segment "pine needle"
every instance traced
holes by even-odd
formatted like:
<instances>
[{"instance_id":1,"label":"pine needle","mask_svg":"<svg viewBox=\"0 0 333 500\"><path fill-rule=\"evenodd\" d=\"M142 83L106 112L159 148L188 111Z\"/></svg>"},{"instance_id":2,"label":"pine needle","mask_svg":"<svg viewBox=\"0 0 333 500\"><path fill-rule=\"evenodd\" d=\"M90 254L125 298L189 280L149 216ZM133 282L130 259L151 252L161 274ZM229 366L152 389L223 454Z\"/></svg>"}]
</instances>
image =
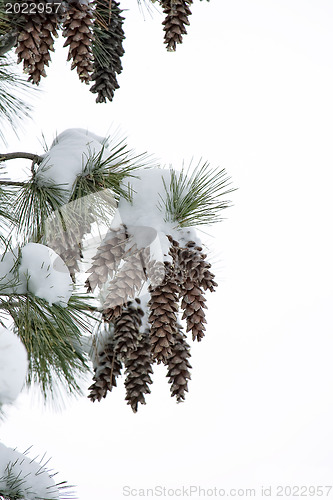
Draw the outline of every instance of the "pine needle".
<instances>
[{"instance_id":1,"label":"pine needle","mask_svg":"<svg viewBox=\"0 0 333 500\"><path fill-rule=\"evenodd\" d=\"M210 225L222 220L220 214L222 210L229 207L231 202L223 199L224 196L236 190L236 188L226 189L230 184L225 169L211 169L206 161L204 164L199 163L192 173L189 172L190 167L185 171L184 166L180 172L171 169L171 177L169 185L163 177L163 182L165 190L165 196L161 196L160 210L165 209L165 220L175 222L181 227L187 227L207 224Z\"/></svg>"},{"instance_id":2,"label":"pine needle","mask_svg":"<svg viewBox=\"0 0 333 500\"><path fill-rule=\"evenodd\" d=\"M0 138L4 144L6 141L3 130L4 128L3 123L7 123L15 130L18 120L29 116L31 109L29 105L28 106L18 94L24 92L31 88L30 84L11 70L13 65L8 58L4 56L0 56Z\"/></svg>"},{"instance_id":3,"label":"pine needle","mask_svg":"<svg viewBox=\"0 0 333 500\"><path fill-rule=\"evenodd\" d=\"M127 145L123 141L111 148L109 145L110 154L107 158L103 158L105 154L105 149L104 145L99 153L90 155L83 170L82 174L78 176L73 191L71 201L76 200L82 197L96 193L100 193L104 190L110 190L116 201L122 197L129 201L131 196L127 186L124 184L124 180L129 177L135 177L134 172L143 166L142 162L146 160L145 154L135 156L127 149ZM102 196L100 199L102 206L96 206L95 209L103 219L103 212L105 213L106 207Z\"/></svg>"},{"instance_id":4,"label":"pine needle","mask_svg":"<svg viewBox=\"0 0 333 500\"><path fill-rule=\"evenodd\" d=\"M44 185L39 185L33 176L31 180L26 182L19 190L16 202L15 217L19 222L19 232L22 236L24 241L32 241L39 242L45 231L45 226L47 219L55 210L61 206L63 191L60 186Z\"/></svg>"},{"instance_id":5,"label":"pine needle","mask_svg":"<svg viewBox=\"0 0 333 500\"><path fill-rule=\"evenodd\" d=\"M11 450L16 453L17 458L13 461L7 463L3 474L0 478L0 500L24 500L29 497L38 500L58 500L75 499L73 486L64 481L52 484L45 487L47 497L41 498L34 492L33 488L37 477L43 475L48 475L51 479L58 473L47 467L50 459L45 460L45 453L40 459L38 456L32 459L26 454L31 450L31 446L21 454L15 449ZM39 466L39 470L35 471L27 472L27 465ZM20 467L25 462L24 472Z\"/></svg>"},{"instance_id":6,"label":"pine needle","mask_svg":"<svg viewBox=\"0 0 333 500\"><path fill-rule=\"evenodd\" d=\"M44 397L52 396L56 385L63 385L70 394L81 394L81 390L76 381L79 375L86 374L89 369L86 355L81 347L81 331L89 332L91 328L87 318L93 318L90 312L91 308L87 299L73 294L66 308L55 304L51 305L46 301L28 293L27 295L20 294L0 295L0 307L2 312L7 312L11 317L14 323L14 329L27 349L29 360L28 386L33 382L40 385Z\"/></svg>"}]
</instances>

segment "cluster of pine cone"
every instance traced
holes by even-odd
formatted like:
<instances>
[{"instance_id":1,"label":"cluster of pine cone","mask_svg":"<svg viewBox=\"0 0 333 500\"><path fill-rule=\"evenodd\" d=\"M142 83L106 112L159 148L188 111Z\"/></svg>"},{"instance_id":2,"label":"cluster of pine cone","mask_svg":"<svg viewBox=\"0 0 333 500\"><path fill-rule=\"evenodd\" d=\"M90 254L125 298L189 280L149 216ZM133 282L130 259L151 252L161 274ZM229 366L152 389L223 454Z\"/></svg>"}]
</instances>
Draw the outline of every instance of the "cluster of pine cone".
<instances>
[{"instance_id":1,"label":"cluster of pine cone","mask_svg":"<svg viewBox=\"0 0 333 500\"><path fill-rule=\"evenodd\" d=\"M29 80L38 85L42 77L46 76L45 67L49 65L51 57L49 52L54 51L54 40L60 29L66 40L64 46L69 48L67 60L72 61L71 70L76 69L80 80L86 84L93 83L90 90L97 95L96 102L106 102L113 99L114 92L119 86L117 79L122 70L121 58L124 53L123 42L124 36L122 11L117 0L41 0L26 0L23 4L28 6L26 10L9 15L8 23L12 31L3 35L3 37L16 36L16 52L18 56L18 63L23 62L24 71L29 74ZM157 1L163 10L166 19L163 21L164 39L168 51L175 51L177 44L182 43L182 38L186 31L186 27L189 23L190 9L193 0L150 0L153 2Z\"/></svg>"},{"instance_id":2,"label":"cluster of pine cone","mask_svg":"<svg viewBox=\"0 0 333 500\"><path fill-rule=\"evenodd\" d=\"M186 321L186 333L192 332L192 339L199 341L203 338L205 329L205 303L204 292L208 289L213 292L217 285L201 247L191 240L183 247L169 235L171 262L159 263L150 258L149 248L138 250L135 245L128 245L125 226L116 231L111 231L96 253L86 284L88 291L107 288L106 297L103 303L103 317L108 330L103 343L98 345L94 358L95 363L93 383L90 388L89 398L93 401L103 399L116 385L116 380L124 366L125 374L126 399L136 413L139 403L145 404L145 394L150 393L152 365L162 363L168 367L167 376L171 385L171 394L180 402L184 400L190 377L190 348L180 323L179 306L184 311L181 319ZM145 281L149 284L148 289L150 297L146 307L142 308L138 297Z\"/></svg>"},{"instance_id":3,"label":"cluster of pine cone","mask_svg":"<svg viewBox=\"0 0 333 500\"><path fill-rule=\"evenodd\" d=\"M16 52L18 56L18 63L23 62L24 71L29 75L29 81L38 85L42 78L46 76L45 68L51 59L50 52L54 50L54 40L60 29L65 39L64 47L68 47L68 61L72 61L71 68L76 70L81 81L87 84L94 82L90 90L97 95L97 102L106 102L107 99L112 100L115 88L119 88L117 76L122 70L121 58L124 53L122 43L125 37L123 29L123 21L122 12L117 1L113 0L94 0L90 2L83 0L66 0L55 2L51 0L28 0L24 3L29 7L18 14L13 14L9 19L13 32L17 35Z\"/></svg>"}]
</instances>

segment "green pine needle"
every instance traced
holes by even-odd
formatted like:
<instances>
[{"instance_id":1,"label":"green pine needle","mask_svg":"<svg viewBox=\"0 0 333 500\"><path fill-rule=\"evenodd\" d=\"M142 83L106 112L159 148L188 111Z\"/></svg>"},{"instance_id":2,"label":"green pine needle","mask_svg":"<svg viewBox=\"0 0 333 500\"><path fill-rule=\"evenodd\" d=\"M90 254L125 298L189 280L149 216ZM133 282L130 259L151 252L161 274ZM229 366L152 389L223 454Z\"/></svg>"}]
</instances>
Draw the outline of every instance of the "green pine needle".
<instances>
[{"instance_id":1,"label":"green pine needle","mask_svg":"<svg viewBox=\"0 0 333 500\"><path fill-rule=\"evenodd\" d=\"M7 463L3 474L0 478L0 500L25 500L28 496L37 500L59 500L74 499L73 486L64 481L56 483L45 488L47 497L42 498L36 495L33 488L35 481L34 476L37 477L43 474L47 474L52 479L57 473L47 467L50 459L45 460L45 454L40 458L36 456L33 460L26 454L31 450L30 446L25 452L21 454L14 449L18 456L14 461ZM40 468L36 471L26 473L26 468L28 464L33 464ZM24 472L20 467L26 462Z\"/></svg>"},{"instance_id":2,"label":"green pine needle","mask_svg":"<svg viewBox=\"0 0 333 500\"><path fill-rule=\"evenodd\" d=\"M16 207L15 212L15 216L19 223L19 231L22 236L24 241L40 241L44 233L47 219L53 212L61 206L63 193L63 189L59 186L47 185L39 185L34 176L31 180L26 182L19 190L17 198L15 202Z\"/></svg>"},{"instance_id":3,"label":"green pine needle","mask_svg":"<svg viewBox=\"0 0 333 500\"><path fill-rule=\"evenodd\" d=\"M0 56L0 138L2 142L6 143L5 135L3 131L6 121L15 130L18 120L29 116L31 109L19 95L26 92L31 89L31 85L18 75L11 69L13 65L8 58L4 56Z\"/></svg>"},{"instance_id":4,"label":"green pine needle","mask_svg":"<svg viewBox=\"0 0 333 500\"><path fill-rule=\"evenodd\" d=\"M127 145L122 141L111 149L109 145L110 155L103 159L105 149L104 145L99 153L89 156L85 166L81 175L78 176L74 186L71 202L85 196L101 192L109 189L117 202L121 197L130 200L130 193L124 182L125 178L130 177L135 177L134 172L143 166L141 162L145 160L146 156L142 155L133 156L131 151L127 150ZM105 212L105 202L101 196L102 207L96 207L97 210L102 208L102 213Z\"/></svg>"},{"instance_id":5,"label":"green pine needle","mask_svg":"<svg viewBox=\"0 0 333 500\"><path fill-rule=\"evenodd\" d=\"M2 242L6 244L7 239L5 235L9 233L11 228L16 225L16 220L14 216L14 204L13 200L14 198L12 189L2 185L0 180L0 243ZM0 166L0 174L4 173L1 164Z\"/></svg>"},{"instance_id":6,"label":"green pine needle","mask_svg":"<svg viewBox=\"0 0 333 500\"><path fill-rule=\"evenodd\" d=\"M29 360L28 386L33 382L40 385L45 398L53 394L57 385L65 386L68 393L80 395L81 391L77 381L78 377L86 374L89 370L86 355L81 347L81 331L89 332L91 328L87 318L94 318L90 312L91 308L86 297L72 295L66 308L54 304L50 305L46 301L29 293L25 294L0 295L0 307L2 313L6 312L10 315L14 323L14 329L27 349Z\"/></svg>"},{"instance_id":7,"label":"green pine needle","mask_svg":"<svg viewBox=\"0 0 333 500\"><path fill-rule=\"evenodd\" d=\"M11 31L12 27L7 15L6 10L6 4L8 4L7 0L0 0L0 36L4 35Z\"/></svg>"},{"instance_id":8,"label":"green pine needle","mask_svg":"<svg viewBox=\"0 0 333 500\"><path fill-rule=\"evenodd\" d=\"M94 37L92 46L94 58L99 66L104 67L109 67L112 60L113 54L108 51L106 42L108 42L110 36L109 31L109 26L112 14L112 6L108 0L96 0L95 4L96 6L94 13L95 18L96 22L95 22L93 27Z\"/></svg>"},{"instance_id":9,"label":"green pine needle","mask_svg":"<svg viewBox=\"0 0 333 500\"><path fill-rule=\"evenodd\" d=\"M166 194L161 197L160 210L164 209L166 214L165 220L175 222L181 227L185 227L201 225L210 225L224 219L220 216L221 211L230 206L231 202L223 199L225 195L236 190L235 188L231 189L225 189L231 184L227 182L231 179L226 176L225 169L211 169L206 161L204 164L199 163L192 173L189 173L190 166L185 173L184 167L180 172L171 169L171 177L169 185L163 177L163 182Z\"/></svg>"}]
</instances>

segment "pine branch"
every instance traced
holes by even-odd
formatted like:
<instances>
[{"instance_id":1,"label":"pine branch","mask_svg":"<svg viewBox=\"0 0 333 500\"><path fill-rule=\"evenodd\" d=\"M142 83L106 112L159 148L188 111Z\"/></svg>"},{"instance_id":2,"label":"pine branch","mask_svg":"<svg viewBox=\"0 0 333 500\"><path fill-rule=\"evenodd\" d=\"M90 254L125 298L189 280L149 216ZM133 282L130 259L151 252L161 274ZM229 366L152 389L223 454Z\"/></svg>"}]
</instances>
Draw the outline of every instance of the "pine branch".
<instances>
[{"instance_id":1,"label":"pine branch","mask_svg":"<svg viewBox=\"0 0 333 500\"><path fill-rule=\"evenodd\" d=\"M67 307L62 307L55 304L51 305L46 301L28 293L29 294L20 294L0 295L0 309L12 318L15 330L21 339L27 350L30 364L27 382L29 386L33 382L39 384L45 398L53 394L58 385L63 385L70 394L82 394L76 379L88 372L87 358L81 346L81 332L90 332L90 325L88 319L97 319L90 313L91 307L87 299L80 296L71 296Z\"/></svg>"},{"instance_id":2,"label":"pine branch","mask_svg":"<svg viewBox=\"0 0 333 500\"><path fill-rule=\"evenodd\" d=\"M9 186L13 186L17 187L17 186L21 187L25 186L26 183L25 182L13 181L7 181L1 180L0 183L0 185Z\"/></svg>"},{"instance_id":3,"label":"pine branch","mask_svg":"<svg viewBox=\"0 0 333 500\"><path fill-rule=\"evenodd\" d=\"M30 159L32 160L34 164L39 164L43 161L43 157L36 154L31 153L19 152L16 152L12 153L0 153L0 162L3 161L7 161L13 159L20 159L18 158L26 159Z\"/></svg>"}]
</instances>

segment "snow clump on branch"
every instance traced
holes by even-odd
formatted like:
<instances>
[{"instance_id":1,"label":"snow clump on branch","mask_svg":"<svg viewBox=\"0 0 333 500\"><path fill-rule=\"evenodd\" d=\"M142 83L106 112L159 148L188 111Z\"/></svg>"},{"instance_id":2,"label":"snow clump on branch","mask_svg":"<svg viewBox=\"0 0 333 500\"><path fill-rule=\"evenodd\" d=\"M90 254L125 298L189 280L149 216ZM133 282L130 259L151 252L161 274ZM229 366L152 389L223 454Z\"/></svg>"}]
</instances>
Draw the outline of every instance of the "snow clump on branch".
<instances>
[{"instance_id":1,"label":"snow clump on branch","mask_svg":"<svg viewBox=\"0 0 333 500\"><path fill-rule=\"evenodd\" d=\"M60 491L49 471L40 463L23 454L0 443L0 498L21 498L25 500L36 500L40 499L51 500L55 500L60 498Z\"/></svg>"},{"instance_id":2,"label":"snow clump on branch","mask_svg":"<svg viewBox=\"0 0 333 500\"><path fill-rule=\"evenodd\" d=\"M11 252L7 252L0 263L0 281L1 293L6 294L24 294L29 292L38 297L45 300L50 304L56 304L65 307L73 291L73 284L67 267L61 258L50 248L44 245L35 243L28 243L20 249L21 257L18 257L19 252L16 248Z\"/></svg>"},{"instance_id":3,"label":"snow clump on branch","mask_svg":"<svg viewBox=\"0 0 333 500\"><path fill-rule=\"evenodd\" d=\"M63 191L63 195L62 199L63 203L67 203L70 199L73 187L77 177L83 172L89 158L99 153L103 150L102 159L105 160L112 154L104 147L105 139L83 129L76 128L66 130L56 137L47 153L45 153L44 158L36 173L36 180L40 185L51 186L59 186Z\"/></svg>"},{"instance_id":4,"label":"snow clump on branch","mask_svg":"<svg viewBox=\"0 0 333 500\"><path fill-rule=\"evenodd\" d=\"M18 336L11 331L3 327L0 327L0 405L13 403L22 389L27 374L28 366L27 353L25 348ZM1 476L1 469L0 471L0 478Z\"/></svg>"}]
</instances>

